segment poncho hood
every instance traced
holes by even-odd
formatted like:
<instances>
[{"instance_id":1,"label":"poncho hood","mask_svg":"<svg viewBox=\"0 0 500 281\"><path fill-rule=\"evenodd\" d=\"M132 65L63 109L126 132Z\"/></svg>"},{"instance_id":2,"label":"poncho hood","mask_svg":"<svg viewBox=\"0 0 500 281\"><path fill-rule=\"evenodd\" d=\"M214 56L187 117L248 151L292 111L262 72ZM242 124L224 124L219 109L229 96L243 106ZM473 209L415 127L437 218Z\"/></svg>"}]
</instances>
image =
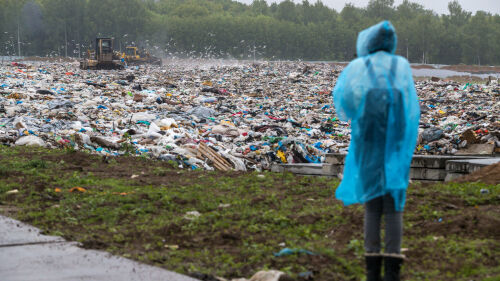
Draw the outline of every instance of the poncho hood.
<instances>
[{"instance_id":1,"label":"poncho hood","mask_svg":"<svg viewBox=\"0 0 500 281\"><path fill-rule=\"evenodd\" d=\"M364 56L380 51L385 51L394 54L396 49L397 43L397 37L393 25L388 21L383 21L379 23L364 30L359 33L357 41L357 53L358 57Z\"/></svg>"}]
</instances>

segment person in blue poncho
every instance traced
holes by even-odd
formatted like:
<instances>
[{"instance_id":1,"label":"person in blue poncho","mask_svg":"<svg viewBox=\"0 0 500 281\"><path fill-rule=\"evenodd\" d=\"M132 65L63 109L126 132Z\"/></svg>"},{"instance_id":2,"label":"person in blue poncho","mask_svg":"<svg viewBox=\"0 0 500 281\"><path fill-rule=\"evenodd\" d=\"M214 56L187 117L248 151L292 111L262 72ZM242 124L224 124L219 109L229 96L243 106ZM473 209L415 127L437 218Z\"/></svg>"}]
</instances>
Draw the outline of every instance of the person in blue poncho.
<instances>
[{"instance_id":1,"label":"person in blue poncho","mask_svg":"<svg viewBox=\"0 0 500 281\"><path fill-rule=\"evenodd\" d=\"M399 272L404 257L401 253L402 227L402 213L405 203L406 191L409 181L410 164L417 140L420 111L410 65L406 59L395 55L397 36L391 22L383 21L359 33L356 47L358 58L351 62L340 75L332 93L337 115L341 121L351 121L351 141L345 163L342 182L336 191L336 198L348 205L356 203L365 204L365 218L364 225L367 277L368 281L381 280L382 260L384 264L384 280L399 280ZM380 226L382 214L385 219L385 253L381 254Z\"/></svg>"}]
</instances>

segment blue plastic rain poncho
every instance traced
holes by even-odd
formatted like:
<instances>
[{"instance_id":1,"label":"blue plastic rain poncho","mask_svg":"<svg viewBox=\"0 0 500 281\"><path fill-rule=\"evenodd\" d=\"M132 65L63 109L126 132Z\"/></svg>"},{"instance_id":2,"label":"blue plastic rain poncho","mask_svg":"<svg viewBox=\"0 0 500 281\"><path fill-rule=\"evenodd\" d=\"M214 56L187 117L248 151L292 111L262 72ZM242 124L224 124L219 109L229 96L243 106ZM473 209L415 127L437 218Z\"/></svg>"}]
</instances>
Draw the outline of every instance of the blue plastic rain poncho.
<instances>
[{"instance_id":1,"label":"blue plastic rain poncho","mask_svg":"<svg viewBox=\"0 0 500 281\"><path fill-rule=\"evenodd\" d=\"M407 60L399 56L394 55L397 39L394 28L390 22L384 21L361 32L358 37L357 46L358 58L351 62L341 74L333 91L335 108L339 118L343 121L351 120L352 133L349 149L344 168L344 174L342 182L336 191L336 197L347 205L366 202L377 197L390 193L395 201L395 207L397 211L402 211L405 203L406 189L408 184L410 165L417 138L420 113L419 105L410 66Z\"/></svg>"}]
</instances>

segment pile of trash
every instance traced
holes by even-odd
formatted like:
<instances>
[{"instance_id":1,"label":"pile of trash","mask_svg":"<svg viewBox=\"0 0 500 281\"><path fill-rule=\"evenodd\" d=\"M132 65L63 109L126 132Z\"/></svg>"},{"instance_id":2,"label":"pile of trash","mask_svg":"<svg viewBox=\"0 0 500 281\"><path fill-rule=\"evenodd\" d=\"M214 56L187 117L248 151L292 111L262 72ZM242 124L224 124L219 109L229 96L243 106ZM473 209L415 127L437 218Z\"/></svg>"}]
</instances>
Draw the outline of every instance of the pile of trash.
<instances>
[{"instance_id":1,"label":"pile of trash","mask_svg":"<svg viewBox=\"0 0 500 281\"><path fill-rule=\"evenodd\" d=\"M343 67L324 63L286 62L246 62L206 65L167 63L163 67L145 65L110 71L79 71L77 63L15 62L0 66L0 143L7 145L34 145L48 147L65 147L108 155L147 155L157 159L175 162L179 167L213 170L268 170L273 163L322 163L326 153L346 152L350 139L350 124L337 120L332 102L331 91ZM419 143L415 153L426 154L455 154L480 144L483 150L489 147L498 152L500 145L500 124L498 119L500 108L498 84L494 81L488 85L464 85L441 81L423 81L416 84L421 102L422 115Z\"/></svg>"},{"instance_id":2,"label":"pile of trash","mask_svg":"<svg viewBox=\"0 0 500 281\"><path fill-rule=\"evenodd\" d=\"M447 81L440 81L434 78L432 82L427 81L417 82L416 86L421 106L421 117L417 150L416 154L440 154L444 155L467 154L489 154L500 153L500 87L497 80L490 80L485 84L463 84Z\"/></svg>"}]
</instances>

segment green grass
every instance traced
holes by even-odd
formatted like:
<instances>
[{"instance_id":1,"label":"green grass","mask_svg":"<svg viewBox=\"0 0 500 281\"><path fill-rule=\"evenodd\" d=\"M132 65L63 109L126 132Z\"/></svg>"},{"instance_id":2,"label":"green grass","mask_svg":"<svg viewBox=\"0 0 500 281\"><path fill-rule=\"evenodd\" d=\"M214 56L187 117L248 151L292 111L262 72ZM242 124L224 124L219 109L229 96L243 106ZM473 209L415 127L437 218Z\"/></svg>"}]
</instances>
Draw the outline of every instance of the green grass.
<instances>
[{"instance_id":1,"label":"green grass","mask_svg":"<svg viewBox=\"0 0 500 281\"><path fill-rule=\"evenodd\" d=\"M84 247L103 249L115 254L167 268L182 273L201 272L229 278L249 277L261 269L278 269L296 278L300 272L313 271L316 280L360 280L364 279L362 225L363 207L359 205L345 207L332 196L339 180L322 177L299 177L291 174L261 173L227 173L177 170L169 164L134 158L126 169L116 171L125 163L118 159L103 162L102 158L64 150L31 149L0 147L0 206L16 207L17 211L8 215L39 227L47 234L61 235L68 239L81 242ZM404 248L409 248L408 254L409 260L403 270L406 280L497 280L500 275L500 240L491 235L472 231L449 233L447 228L459 222L464 214L494 217L498 215L500 202L500 185L490 186L478 183L470 184L458 184L454 183L431 186L415 184L409 190L405 222ZM285 247L305 249L314 252L314 256L303 254L280 257L272 255ZM199 211L200 217L188 219L184 216L191 211ZM87 192L68 192L72 187L83 187ZM88 159L83 170L76 159ZM20 193L7 195L6 191L18 189ZM480 194L479 189L488 188L489 194Z\"/></svg>"}]
</instances>

